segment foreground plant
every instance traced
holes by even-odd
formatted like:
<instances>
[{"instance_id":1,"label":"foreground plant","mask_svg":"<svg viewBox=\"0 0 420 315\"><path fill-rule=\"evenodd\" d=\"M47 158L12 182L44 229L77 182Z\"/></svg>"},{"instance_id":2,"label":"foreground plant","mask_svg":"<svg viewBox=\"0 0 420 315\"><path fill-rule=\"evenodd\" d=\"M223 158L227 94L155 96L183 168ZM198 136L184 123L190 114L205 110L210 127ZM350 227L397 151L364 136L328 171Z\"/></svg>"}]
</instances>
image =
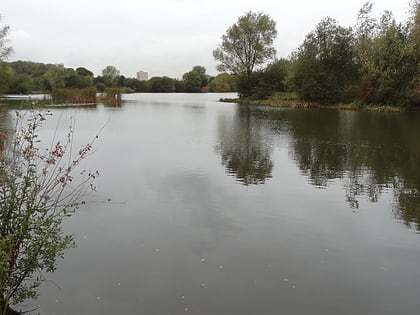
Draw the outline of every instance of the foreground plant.
<instances>
[{"instance_id":1,"label":"foreground plant","mask_svg":"<svg viewBox=\"0 0 420 315\"><path fill-rule=\"evenodd\" d=\"M89 143L81 147L76 153L72 153L74 121L71 123L65 141L61 142L54 139L49 148L42 150L38 134L42 123L50 113L37 110L31 110L24 112L16 112L13 130L4 130L0 132L0 293L0 315L12 313L11 306L37 296L37 289L45 279L42 272L54 272L58 258L62 256L65 250L75 246L73 235L66 235L62 230L63 220L71 215L81 205L85 203L84 199L89 190L94 190L93 181L99 173L80 170L80 163L91 154L93 143L97 136ZM2 115L12 115L7 112ZM6 116L10 121L12 116Z\"/></svg>"}]
</instances>

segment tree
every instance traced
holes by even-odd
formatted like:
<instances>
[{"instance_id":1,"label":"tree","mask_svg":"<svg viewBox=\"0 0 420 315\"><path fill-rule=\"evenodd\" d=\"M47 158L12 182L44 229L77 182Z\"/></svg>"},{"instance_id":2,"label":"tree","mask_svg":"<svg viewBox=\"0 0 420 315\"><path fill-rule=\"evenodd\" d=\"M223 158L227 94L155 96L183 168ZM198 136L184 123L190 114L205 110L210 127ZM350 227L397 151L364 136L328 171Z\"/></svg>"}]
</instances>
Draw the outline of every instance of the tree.
<instances>
[{"instance_id":1,"label":"tree","mask_svg":"<svg viewBox=\"0 0 420 315\"><path fill-rule=\"evenodd\" d=\"M118 76L120 75L120 71L115 67L111 65L109 65L102 70L102 76L105 82L104 83L108 86L112 86L116 85Z\"/></svg>"},{"instance_id":2,"label":"tree","mask_svg":"<svg viewBox=\"0 0 420 315\"><path fill-rule=\"evenodd\" d=\"M4 93L8 91L10 87L10 81L13 76L13 71L8 65L8 64L3 62L2 64L0 61L0 94Z\"/></svg>"},{"instance_id":3,"label":"tree","mask_svg":"<svg viewBox=\"0 0 420 315\"><path fill-rule=\"evenodd\" d=\"M184 74L182 78L184 82L185 91L188 92L196 93L200 92L201 89L202 79L200 75L197 71L192 70Z\"/></svg>"},{"instance_id":4,"label":"tree","mask_svg":"<svg viewBox=\"0 0 420 315\"><path fill-rule=\"evenodd\" d=\"M92 72L89 70L83 67L78 67L76 70L77 74L81 75L82 76L88 76L92 77L94 76L93 72Z\"/></svg>"},{"instance_id":5,"label":"tree","mask_svg":"<svg viewBox=\"0 0 420 315\"><path fill-rule=\"evenodd\" d=\"M8 86L8 82L11 76L12 76L12 72L9 66L4 63L13 52L12 48L8 44L8 40L7 36L8 36L10 30L9 26L0 26L0 94L7 90ZM1 23L2 17L0 14L0 21Z\"/></svg>"},{"instance_id":6,"label":"tree","mask_svg":"<svg viewBox=\"0 0 420 315\"><path fill-rule=\"evenodd\" d=\"M273 42L277 34L275 27L276 23L268 15L261 13L255 13L250 11L238 18L238 22L228 28L225 35L222 36L222 42L217 49L213 50L213 55L216 60L220 62L217 68L221 72L226 71L244 77L248 85L242 92L245 96L251 92L251 77L254 70L258 67L264 64L267 60L272 59L277 52L273 46Z\"/></svg>"},{"instance_id":7,"label":"tree","mask_svg":"<svg viewBox=\"0 0 420 315\"><path fill-rule=\"evenodd\" d=\"M68 76L68 74L63 64L59 64L55 65L50 65L47 72L46 72L44 76L46 80L49 85L48 89L52 90L58 88L64 88L65 86L65 81Z\"/></svg>"},{"instance_id":8,"label":"tree","mask_svg":"<svg viewBox=\"0 0 420 315\"><path fill-rule=\"evenodd\" d=\"M323 19L316 27L315 30L307 34L303 43L294 54L293 58L296 64L294 66L294 83L297 92L301 98L308 100L327 102L335 102L344 100L355 81L355 75L357 72L354 56L353 48L354 38L351 28L346 28L338 25L336 21L328 17Z\"/></svg>"},{"instance_id":9,"label":"tree","mask_svg":"<svg viewBox=\"0 0 420 315\"><path fill-rule=\"evenodd\" d=\"M263 78L264 82L272 92L284 92L286 88L285 87L285 81L288 74L288 70L290 66L290 60L284 59L279 59L267 65L267 66L263 71Z\"/></svg>"},{"instance_id":10,"label":"tree","mask_svg":"<svg viewBox=\"0 0 420 315\"><path fill-rule=\"evenodd\" d=\"M159 93L170 93L175 92L175 80L165 76L163 77L153 77L149 80L151 89L152 92Z\"/></svg>"},{"instance_id":11,"label":"tree","mask_svg":"<svg viewBox=\"0 0 420 315\"><path fill-rule=\"evenodd\" d=\"M226 73L220 73L210 81L210 91L213 92L231 92L235 91L236 85L236 77L233 75Z\"/></svg>"},{"instance_id":12,"label":"tree","mask_svg":"<svg viewBox=\"0 0 420 315\"><path fill-rule=\"evenodd\" d=\"M7 37L9 33L10 29L10 27L6 25L7 26L4 26L0 27L0 62L3 62L8 59L8 58L13 52L13 51L12 47L8 45L9 41ZM0 23L2 19L2 18L1 14L0 17Z\"/></svg>"},{"instance_id":13,"label":"tree","mask_svg":"<svg viewBox=\"0 0 420 315\"><path fill-rule=\"evenodd\" d=\"M74 121L70 121L70 128L65 141L48 144L49 149L43 150L38 134L42 122L48 114L34 109L23 113L17 112L14 125L12 116L7 116L11 130L2 130L0 138L4 141L0 151L0 278L0 314L13 314L9 306L37 296L37 289L45 279L42 272L54 272L58 258L62 256L65 250L74 246L73 236L63 234L62 221L69 216L83 203L88 187L95 188L91 184L98 172L79 171L80 163L91 153L93 141L81 147L76 153L72 152Z\"/></svg>"},{"instance_id":14,"label":"tree","mask_svg":"<svg viewBox=\"0 0 420 315\"><path fill-rule=\"evenodd\" d=\"M193 71L197 72L200 76L201 80L201 84L200 87L202 88L208 85L210 76L206 74L206 68L202 66L194 66L192 70Z\"/></svg>"},{"instance_id":15,"label":"tree","mask_svg":"<svg viewBox=\"0 0 420 315\"><path fill-rule=\"evenodd\" d=\"M408 23L404 25L396 22L391 12L385 11L382 15L379 20L371 17L372 4L367 2L359 12L357 24L356 28L357 40L355 47L356 55L359 68L359 96L367 103L383 104L407 106L414 102L413 99L415 96L418 85L420 55L419 54L419 43L415 36L415 32L416 28L415 24Z\"/></svg>"}]
</instances>

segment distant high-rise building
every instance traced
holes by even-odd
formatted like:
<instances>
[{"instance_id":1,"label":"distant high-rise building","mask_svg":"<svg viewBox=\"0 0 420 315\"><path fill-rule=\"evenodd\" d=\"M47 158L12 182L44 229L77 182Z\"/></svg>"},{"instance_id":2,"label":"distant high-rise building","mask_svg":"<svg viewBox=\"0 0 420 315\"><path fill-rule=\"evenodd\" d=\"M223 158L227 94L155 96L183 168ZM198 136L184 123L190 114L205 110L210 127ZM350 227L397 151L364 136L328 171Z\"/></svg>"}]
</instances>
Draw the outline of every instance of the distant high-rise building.
<instances>
[{"instance_id":1,"label":"distant high-rise building","mask_svg":"<svg viewBox=\"0 0 420 315\"><path fill-rule=\"evenodd\" d=\"M143 81L149 80L148 79L148 72L140 71L138 72L137 73L137 79Z\"/></svg>"}]
</instances>

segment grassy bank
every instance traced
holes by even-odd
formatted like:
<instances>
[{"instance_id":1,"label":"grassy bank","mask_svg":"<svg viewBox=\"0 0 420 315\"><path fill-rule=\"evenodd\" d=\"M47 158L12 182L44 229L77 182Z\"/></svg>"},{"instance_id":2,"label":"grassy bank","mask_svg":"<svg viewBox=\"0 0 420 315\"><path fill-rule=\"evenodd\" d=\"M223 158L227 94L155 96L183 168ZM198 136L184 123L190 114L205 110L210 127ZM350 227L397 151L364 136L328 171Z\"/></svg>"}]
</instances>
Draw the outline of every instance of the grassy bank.
<instances>
[{"instance_id":1,"label":"grassy bank","mask_svg":"<svg viewBox=\"0 0 420 315\"><path fill-rule=\"evenodd\" d=\"M380 105L368 105L357 102L349 103L325 104L314 102L303 101L294 93L276 93L263 100L253 99L252 97L242 98L223 98L219 100L222 102L235 103L253 105L259 105L276 107L295 108L302 108L306 109L317 108L324 108L346 110L368 111L379 112L402 112L406 110L398 106Z\"/></svg>"}]
</instances>

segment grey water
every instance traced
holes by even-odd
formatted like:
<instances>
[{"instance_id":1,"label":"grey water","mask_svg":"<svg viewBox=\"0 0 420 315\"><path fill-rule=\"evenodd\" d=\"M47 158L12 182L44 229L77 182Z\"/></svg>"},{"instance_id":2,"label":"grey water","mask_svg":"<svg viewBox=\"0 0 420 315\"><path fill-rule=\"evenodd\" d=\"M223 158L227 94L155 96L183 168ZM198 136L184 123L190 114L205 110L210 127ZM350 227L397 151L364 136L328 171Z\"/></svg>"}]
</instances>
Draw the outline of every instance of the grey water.
<instances>
[{"instance_id":1,"label":"grey water","mask_svg":"<svg viewBox=\"0 0 420 315\"><path fill-rule=\"evenodd\" d=\"M420 113L375 113L329 110L300 110L249 106L217 102L219 98L233 95L211 94L127 94L119 108L102 104L87 108L55 108L42 133L46 135L55 132L56 125L64 134L67 116L75 117L76 143L87 143L104 126L95 144L95 151L84 167L100 171L100 177L96 180L97 192L89 197L98 202L84 206L66 222L65 231L75 234L78 247L66 252L55 273L45 275L49 281L41 287L39 298L22 306L41 314L144 314L149 315L182 314L218 315L275 314L420 314Z\"/></svg>"}]
</instances>

